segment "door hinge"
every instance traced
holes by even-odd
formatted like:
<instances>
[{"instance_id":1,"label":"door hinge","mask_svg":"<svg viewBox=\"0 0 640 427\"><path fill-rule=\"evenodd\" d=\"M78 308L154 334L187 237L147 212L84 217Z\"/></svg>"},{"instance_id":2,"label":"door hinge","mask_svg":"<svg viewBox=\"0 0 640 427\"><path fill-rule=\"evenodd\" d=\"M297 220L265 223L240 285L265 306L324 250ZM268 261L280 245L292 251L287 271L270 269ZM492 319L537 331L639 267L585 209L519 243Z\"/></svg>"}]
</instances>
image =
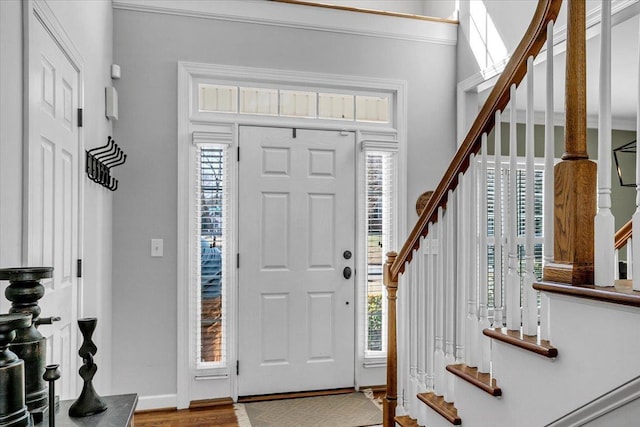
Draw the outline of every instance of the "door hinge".
<instances>
[{"instance_id":1,"label":"door hinge","mask_svg":"<svg viewBox=\"0 0 640 427\"><path fill-rule=\"evenodd\" d=\"M78 109L77 110L77 119L78 127L83 127L83 110L84 109L80 108Z\"/></svg>"},{"instance_id":2,"label":"door hinge","mask_svg":"<svg viewBox=\"0 0 640 427\"><path fill-rule=\"evenodd\" d=\"M236 375L239 375L239 360L237 360L236 363Z\"/></svg>"},{"instance_id":3,"label":"door hinge","mask_svg":"<svg viewBox=\"0 0 640 427\"><path fill-rule=\"evenodd\" d=\"M295 128L292 129L293 133L292 134L294 139L297 138L297 129Z\"/></svg>"},{"instance_id":4,"label":"door hinge","mask_svg":"<svg viewBox=\"0 0 640 427\"><path fill-rule=\"evenodd\" d=\"M236 261L237 269L239 269L240 265L240 256L238 252L236 256Z\"/></svg>"},{"instance_id":5,"label":"door hinge","mask_svg":"<svg viewBox=\"0 0 640 427\"><path fill-rule=\"evenodd\" d=\"M237 160L239 163L240 159L240 148L238 145L237 150Z\"/></svg>"},{"instance_id":6,"label":"door hinge","mask_svg":"<svg viewBox=\"0 0 640 427\"><path fill-rule=\"evenodd\" d=\"M77 273L76 277L79 278L83 277L82 276L82 261L83 260L79 259L77 261Z\"/></svg>"}]
</instances>

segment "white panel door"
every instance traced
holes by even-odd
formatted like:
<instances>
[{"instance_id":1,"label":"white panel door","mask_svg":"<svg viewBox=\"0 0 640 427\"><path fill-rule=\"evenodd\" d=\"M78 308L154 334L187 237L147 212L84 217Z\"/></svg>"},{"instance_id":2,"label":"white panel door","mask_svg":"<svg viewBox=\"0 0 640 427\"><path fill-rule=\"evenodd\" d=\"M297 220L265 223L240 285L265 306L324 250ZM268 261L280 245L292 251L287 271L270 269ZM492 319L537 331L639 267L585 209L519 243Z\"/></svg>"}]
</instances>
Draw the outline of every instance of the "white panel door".
<instances>
[{"instance_id":1,"label":"white panel door","mask_svg":"<svg viewBox=\"0 0 640 427\"><path fill-rule=\"evenodd\" d=\"M43 325L38 328L47 339L47 363L60 364L62 375L56 387L63 399L76 396L78 348L77 338L78 282L76 275L76 261L78 257L78 219L79 139L77 121L79 73L37 17L32 17L29 32L29 133L26 164L27 171L26 240L26 261L28 266L54 266L53 278L44 281L45 295L40 301L43 317L58 316L62 319L52 325Z\"/></svg>"},{"instance_id":2,"label":"white panel door","mask_svg":"<svg viewBox=\"0 0 640 427\"><path fill-rule=\"evenodd\" d=\"M250 395L346 387L354 386L354 277L344 278L344 267L354 268L354 256L346 259L343 253L354 250L355 220L354 134L336 131L296 130L281 128L241 127L239 140L241 149L239 181L239 374L238 379L239 395Z\"/></svg>"}]
</instances>

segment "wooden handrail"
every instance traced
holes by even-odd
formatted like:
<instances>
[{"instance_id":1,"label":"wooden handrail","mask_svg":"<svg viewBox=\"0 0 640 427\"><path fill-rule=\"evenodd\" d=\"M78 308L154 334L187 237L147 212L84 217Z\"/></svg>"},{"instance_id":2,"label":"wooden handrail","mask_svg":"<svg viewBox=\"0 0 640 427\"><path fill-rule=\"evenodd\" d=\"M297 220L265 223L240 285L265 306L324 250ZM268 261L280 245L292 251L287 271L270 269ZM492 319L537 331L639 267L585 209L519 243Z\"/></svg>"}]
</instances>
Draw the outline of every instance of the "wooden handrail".
<instances>
[{"instance_id":1,"label":"wooden handrail","mask_svg":"<svg viewBox=\"0 0 640 427\"><path fill-rule=\"evenodd\" d=\"M556 20L563 0L539 0L537 8L525 35L516 49L478 115L462 144L458 150L434 193L419 218L390 269L391 279L396 281L399 274L404 272L405 264L412 259L413 251L419 247L419 241L421 237L426 235L428 231L427 224L436 220L439 206L445 208L447 203L448 191L456 188L459 174L464 172L468 169L471 155L479 151L481 143L481 137L483 133L489 133L495 125L495 112L504 110L509 101L510 88L513 84L518 85L526 75L527 59L532 56L537 56L546 41L548 23Z\"/></svg>"},{"instance_id":2,"label":"wooden handrail","mask_svg":"<svg viewBox=\"0 0 640 427\"><path fill-rule=\"evenodd\" d=\"M624 225L615 233L614 244L615 249L617 250L625 246L627 242L632 236L632 220L630 220Z\"/></svg>"}]
</instances>

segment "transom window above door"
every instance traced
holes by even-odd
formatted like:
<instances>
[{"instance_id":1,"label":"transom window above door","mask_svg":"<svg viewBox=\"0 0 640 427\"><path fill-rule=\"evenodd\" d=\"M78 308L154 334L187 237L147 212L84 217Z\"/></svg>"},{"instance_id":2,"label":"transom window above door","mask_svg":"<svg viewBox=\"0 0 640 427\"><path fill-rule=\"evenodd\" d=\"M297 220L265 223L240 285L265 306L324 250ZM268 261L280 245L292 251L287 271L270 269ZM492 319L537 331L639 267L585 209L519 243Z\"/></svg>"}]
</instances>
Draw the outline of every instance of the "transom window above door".
<instances>
[{"instance_id":1,"label":"transom window above door","mask_svg":"<svg viewBox=\"0 0 640 427\"><path fill-rule=\"evenodd\" d=\"M391 94L379 93L340 93L318 90L265 87L199 83L197 92L198 102L198 112L203 113L230 113L246 115L261 115L326 120L334 120L356 122L389 124L391 115Z\"/></svg>"}]
</instances>

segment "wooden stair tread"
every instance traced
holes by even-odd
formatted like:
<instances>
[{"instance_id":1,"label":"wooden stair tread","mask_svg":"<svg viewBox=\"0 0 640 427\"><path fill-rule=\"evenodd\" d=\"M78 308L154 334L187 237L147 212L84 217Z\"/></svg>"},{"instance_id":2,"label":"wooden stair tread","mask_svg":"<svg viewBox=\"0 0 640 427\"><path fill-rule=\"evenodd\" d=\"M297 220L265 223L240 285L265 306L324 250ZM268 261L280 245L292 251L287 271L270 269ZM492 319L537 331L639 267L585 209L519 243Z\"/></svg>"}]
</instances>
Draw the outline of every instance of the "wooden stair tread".
<instances>
[{"instance_id":1,"label":"wooden stair tread","mask_svg":"<svg viewBox=\"0 0 640 427\"><path fill-rule=\"evenodd\" d=\"M546 340L541 340L536 336L523 335L522 330L508 330L505 328L486 328L483 332L486 336L518 347L541 355L550 358L555 358L558 354L558 350L554 347Z\"/></svg>"},{"instance_id":2,"label":"wooden stair tread","mask_svg":"<svg viewBox=\"0 0 640 427\"><path fill-rule=\"evenodd\" d=\"M445 402L443 396L438 396L432 392L427 393L418 393L417 398L426 404L447 420L454 425L461 425L462 422L453 403L449 403Z\"/></svg>"},{"instance_id":3,"label":"wooden stair tread","mask_svg":"<svg viewBox=\"0 0 640 427\"><path fill-rule=\"evenodd\" d=\"M402 427L419 427L419 425L416 420L408 416L396 416L394 419L395 422Z\"/></svg>"},{"instance_id":4,"label":"wooden stair tread","mask_svg":"<svg viewBox=\"0 0 640 427\"><path fill-rule=\"evenodd\" d=\"M453 374L470 383L493 396L501 396L502 392L496 383L496 379L492 377L490 373L481 373L475 368L463 364L447 365L446 370Z\"/></svg>"},{"instance_id":5,"label":"wooden stair tread","mask_svg":"<svg viewBox=\"0 0 640 427\"><path fill-rule=\"evenodd\" d=\"M567 284L552 282L544 282L534 283L533 287L537 290L554 293L601 301L617 304L640 307L640 291L633 291L632 280L617 280L612 287L603 287L592 285L584 285L578 286Z\"/></svg>"}]
</instances>

